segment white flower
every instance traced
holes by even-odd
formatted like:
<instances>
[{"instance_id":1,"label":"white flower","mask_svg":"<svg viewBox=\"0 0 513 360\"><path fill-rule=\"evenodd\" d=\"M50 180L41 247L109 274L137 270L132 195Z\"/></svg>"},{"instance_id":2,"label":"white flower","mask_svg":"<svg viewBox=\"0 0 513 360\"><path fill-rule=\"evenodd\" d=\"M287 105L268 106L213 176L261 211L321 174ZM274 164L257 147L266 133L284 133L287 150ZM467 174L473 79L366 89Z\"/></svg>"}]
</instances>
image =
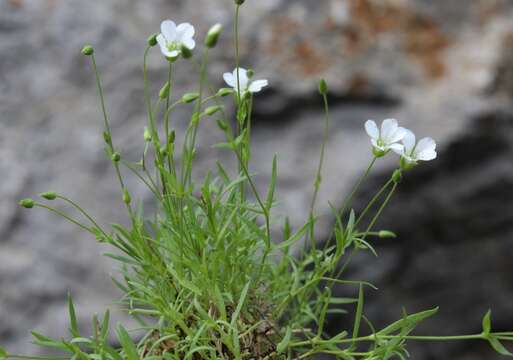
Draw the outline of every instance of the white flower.
<instances>
[{"instance_id":1,"label":"white flower","mask_svg":"<svg viewBox=\"0 0 513 360\"><path fill-rule=\"evenodd\" d=\"M248 75L248 71L243 68L239 68L237 77L237 68L231 73L224 73L223 77L225 81L230 87L234 88L236 92L239 92L239 84L240 86L240 92L242 96L245 92L256 93L260 91L269 84L267 80L251 80Z\"/></svg>"},{"instance_id":2,"label":"white flower","mask_svg":"<svg viewBox=\"0 0 513 360\"><path fill-rule=\"evenodd\" d=\"M432 138L428 137L423 138L417 142L414 134L410 130L406 130L406 133L402 141L404 145L402 149L398 150L394 150L405 160L407 164L416 164L417 161L429 161L434 159L437 157L436 148L436 142Z\"/></svg>"},{"instance_id":3,"label":"white flower","mask_svg":"<svg viewBox=\"0 0 513 360\"><path fill-rule=\"evenodd\" d=\"M194 27L188 23L183 23L177 26L172 20L166 20L161 23L161 32L156 39L164 56L173 59L178 57L181 53L182 45L190 50L193 50L196 44L193 38L195 33Z\"/></svg>"},{"instance_id":4,"label":"white flower","mask_svg":"<svg viewBox=\"0 0 513 360\"><path fill-rule=\"evenodd\" d=\"M399 143L404 137L407 131L405 128L399 127L397 121L394 119L385 119L381 125L381 129L379 129L373 120L367 120L365 124L365 128L368 135L369 135L376 154L380 154L383 155L390 150L399 151L403 150L403 145Z\"/></svg>"}]
</instances>

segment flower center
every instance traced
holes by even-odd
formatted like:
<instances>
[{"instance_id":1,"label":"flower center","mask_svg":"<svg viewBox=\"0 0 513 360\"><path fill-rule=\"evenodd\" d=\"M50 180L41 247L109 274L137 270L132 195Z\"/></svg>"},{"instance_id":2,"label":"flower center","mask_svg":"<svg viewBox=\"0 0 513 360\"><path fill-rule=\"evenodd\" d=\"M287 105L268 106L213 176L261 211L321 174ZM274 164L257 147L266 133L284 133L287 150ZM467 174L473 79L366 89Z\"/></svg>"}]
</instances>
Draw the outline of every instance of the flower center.
<instances>
[{"instance_id":1,"label":"flower center","mask_svg":"<svg viewBox=\"0 0 513 360\"><path fill-rule=\"evenodd\" d=\"M167 41L166 46L169 52L170 51L174 51L179 49L178 46L179 45L175 42L168 42Z\"/></svg>"}]
</instances>

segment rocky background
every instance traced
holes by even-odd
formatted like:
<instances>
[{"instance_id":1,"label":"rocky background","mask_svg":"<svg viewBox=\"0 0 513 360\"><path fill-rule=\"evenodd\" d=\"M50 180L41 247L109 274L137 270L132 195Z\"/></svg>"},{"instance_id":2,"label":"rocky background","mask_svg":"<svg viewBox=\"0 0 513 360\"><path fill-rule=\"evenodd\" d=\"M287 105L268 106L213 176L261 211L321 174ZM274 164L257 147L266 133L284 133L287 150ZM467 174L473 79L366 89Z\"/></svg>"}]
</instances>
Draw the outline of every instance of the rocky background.
<instances>
[{"instance_id":1,"label":"rocky background","mask_svg":"<svg viewBox=\"0 0 513 360\"><path fill-rule=\"evenodd\" d=\"M324 185L318 204L326 225L332 222L327 201L340 202L370 161L369 141L363 130L364 120L394 117L421 136L430 135L439 142L439 159L409 172L379 225L397 232L400 238L377 242L378 260L367 254L356 258L349 275L370 280L382 290L368 295L366 314L378 326L400 317L402 304L410 313L440 305L440 313L419 331L441 334L479 332L481 316L492 307L496 329L513 329L513 3L509 0L247 0L242 12L243 63L271 82L271 87L257 98L252 169L259 174L258 183L264 189L273 153L279 152L281 213L298 225L306 217L322 132L322 111L316 88L318 77L327 77L331 90L332 121ZM232 0L113 0L91 1L69 0L0 0L0 343L11 351L37 354L40 350L30 345L29 331L34 328L52 336L63 336L67 327L65 298L68 290L73 293L84 329L93 312L101 312L119 296L108 278L113 265L101 256L103 249L85 234L45 211L24 211L16 205L19 198L54 189L78 201L104 223L126 222L113 170L103 154L100 116L95 86L88 61L79 54L83 43L93 43L104 78L115 138L126 158L137 161L141 153L144 118L141 66L146 36L156 31L162 18L192 22L200 35L216 22L224 23L227 29L209 69L214 86L221 86L221 73L232 70ZM483 342L443 344L411 344L413 359L499 359ZM217 156L232 160L210 146L221 138L214 124L205 122L198 157L201 174ZM398 159L391 157L381 161L355 204L361 207L388 175ZM150 76L156 90L166 79L166 64L155 50L150 60ZM190 65L182 62L177 77L179 91L193 91L196 78ZM134 196L146 203L149 196L134 178L128 182ZM186 126L186 113L176 115L172 122L179 133ZM347 324L349 318L331 318L330 325L334 332ZM127 321L119 312L116 320Z\"/></svg>"}]
</instances>

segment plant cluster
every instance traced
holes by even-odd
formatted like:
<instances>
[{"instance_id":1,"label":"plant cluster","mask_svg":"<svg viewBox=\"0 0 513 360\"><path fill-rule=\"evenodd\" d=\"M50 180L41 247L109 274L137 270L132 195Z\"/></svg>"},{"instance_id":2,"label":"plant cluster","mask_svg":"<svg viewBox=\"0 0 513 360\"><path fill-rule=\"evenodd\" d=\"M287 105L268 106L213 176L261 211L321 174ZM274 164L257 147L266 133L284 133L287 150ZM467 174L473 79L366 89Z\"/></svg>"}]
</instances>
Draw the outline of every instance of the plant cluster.
<instances>
[{"instance_id":1,"label":"plant cluster","mask_svg":"<svg viewBox=\"0 0 513 360\"><path fill-rule=\"evenodd\" d=\"M129 331L119 324L114 330L118 343L113 345L108 311L101 317L93 317L90 335L84 335L78 325L72 298L68 298L70 322L68 339L55 339L33 332L36 344L62 352L62 356L43 357L14 355L0 347L0 359L146 360L171 359L308 359L317 354L329 354L338 359L359 359L372 360L408 357L406 341L486 339L496 351L504 355L513 356L502 344L502 340L513 340L513 332L491 332L490 311L483 317L483 331L479 334L447 337L410 335L418 324L436 313L437 308L413 314L404 313L398 321L382 329L376 329L364 314L364 294L367 289L376 289L373 285L361 279L348 279L345 272L354 254L361 251L373 251L371 237L391 238L396 236L391 231L374 229L376 222L395 192L404 172L423 161L433 160L436 156L434 139L424 138L417 142L413 133L399 126L395 119L385 119L379 128L371 119L364 124L373 149L370 164L340 208L332 207L336 222L329 240L320 247L316 234L317 215L315 209L325 157L325 147L329 132L328 84L322 79L319 84L319 92L324 104L325 118L324 135L308 218L300 228L293 229L285 218L281 236L276 235L275 190L278 174L278 157L271 162L272 174L266 195L257 191L250 168L253 96L269 84L267 80L255 80L253 71L242 68L239 63L238 21L240 8L245 1L237 0L235 15L235 71L223 74L227 88L214 89L206 75L209 53L215 47L222 32L222 25L216 25L206 34L201 59L198 63L199 79L196 91L179 95L175 92L173 78L181 61L194 61L195 29L188 23L177 25L169 19L161 23L161 33L150 36L144 56L143 74L148 123L143 133L144 147L141 160L136 162L125 159L113 139L100 76L96 64L94 48L85 46L81 53L90 57L98 88L104 123L105 152L113 165L130 222L128 226L114 225L106 230L87 212L72 200L56 192L41 193L43 200L66 202L81 218L62 212L44 202L24 198L19 204L26 208L41 207L62 216L115 250L105 255L120 263L119 277L112 279L122 292L121 307L141 325ZM227 170L220 162L199 182L193 175L197 136L203 121L215 121L227 140L215 146L231 153L237 161L237 171ZM351 210L351 202L377 160L393 152L400 155L398 166L361 212ZM122 165L147 186L157 205L156 213L148 216L133 202L120 170ZM167 79L158 94L151 94L146 65L148 54L157 44L168 65ZM344 313L355 322L352 328L334 335L326 333L327 318L334 313ZM177 134L172 128L173 110L180 106L189 107L191 114L185 134ZM332 294L333 285L345 285L354 293L354 297L337 297ZM231 98L237 107L233 118L225 112L224 103ZM176 136L183 136L182 148L177 152ZM292 252L304 243L299 256ZM144 334L137 338L132 331Z\"/></svg>"}]
</instances>

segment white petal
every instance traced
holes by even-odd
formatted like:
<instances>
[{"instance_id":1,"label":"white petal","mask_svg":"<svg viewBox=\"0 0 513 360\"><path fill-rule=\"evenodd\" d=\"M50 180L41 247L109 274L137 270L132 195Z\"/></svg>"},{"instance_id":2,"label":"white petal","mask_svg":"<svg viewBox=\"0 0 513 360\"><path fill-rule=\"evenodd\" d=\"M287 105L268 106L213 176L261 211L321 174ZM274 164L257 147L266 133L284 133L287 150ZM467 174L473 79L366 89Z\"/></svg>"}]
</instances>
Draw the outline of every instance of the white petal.
<instances>
[{"instance_id":1,"label":"white petal","mask_svg":"<svg viewBox=\"0 0 513 360\"><path fill-rule=\"evenodd\" d=\"M195 29L194 28L191 24L187 23L182 23L176 28L177 36L178 39L183 41L184 39L193 37L195 33Z\"/></svg>"},{"instance_id":2,"label":"white petal","mask_svg":"<svg viewBox=\"0 0 513 360\"><path fill-rule=\"evenodd\" d=\"M385 119L382 123L380 136L382 140L386 143L389 143L392 136L396 131L398 127L397 120L393 119Z\"/></svg>"},{"instance_id":3,"label":"white petal","mask_svg":"<svg viewBox=\"0 0 513 360\"><path fill-rule=\"evenodd\" d=\"M196 44L192 37L190 38L186 38L182 40L182 44L190 50L192 50L194 49Z\"/></svg>"},{"instance_id":4,"label":"white petal","mask_svg":"<svg viewBox=\"0 0 513 360\"><path fill-rule=\"evenodd\" d=\"M263 87L269 86L268 85L268 80L256 80L250 83L249 90L250 92L255 93L261 91Z\"/></svg>"},{"instance_id":5,"label":"white petal","mask_svg":"<svg viewBox=\"0 0 513 360\"><path fill-rule=\"evenodd\" d=\"M163 35L161 34L160 33L157 37L157 41L160 47L160 49L163 55L169 58L173 58L178 56L179 54L179 52L174 50L175 51L170 51L167 47L167 42Z\"/></svg>"},{"instance_id":6,"label":"white petal","mask_svg":"<svg viewBox=\"0 0 513 360\"><path fill-rule=\"evenodd\" d=\"M236 88L236 82L234 77L232 73L224 73L223 76L223 78L227 84L228 85L231 87Z\"/></svg>"},{"instance_id":7,"label":"white petal","mask_svg":"<svg viewBox=\"0 0 513 360\"><path fill-rule=\"evenodd\" d=\"M236 90L238 87L238 85L240 85L240 89L241 91L245 91L247 89L249 80L247 74L247 70L244 68L239 68L238 71L236 67L233 72L233 76Z\"/></svg>"},{"instance_id":8,"label":"white petal","mask_svg":"<svg viewBox=\"0 0 513 360\"><path fill-rule=\"evenodd\" d=\"M404 145L397 143L393 143L395 144L390 144L388 147L396 153L400 155L403 155L404 153Z\"/></svg>"},{"instance_id":9,"label":"white petal","mask_svg":"<svg viewBox=\"0 0 513 360\"><path fill-rule=\"evenodd\" d=\"M161 31L162 35L166 38L166 40L170 42L175 41L175 40L177 36L177 29L176 25L173 21L169 20L166 20L161 23Z\"/></svg>"},{"instance_id":10,"label":"white petal","mask_svg":"<svg viewBox=\"0 0 513 360\"><path fill-rule=\"evenodd\" d=\"M435 159L437 156L437 154L435 150L433 149L428 149L418 153L416 157L417 157L418 160L427 161L429 161Z\"/></svg>"},{"instance_id":11,"label":"white petal","mask_svg":"<svg viewBox=\"0 0 513 360\"><path fill-rule=\"evenodd\" d=\"M395 143L402 140L406 134L406 129L399 126L393 134L392 133L389 139L389 143Z\"/></svg>"},{"instance_id":12,"label":"white petal","mask_svg":"<svg viewBox=\"0 0 513 360\"><path fill-rule=\"evenodd\" d=\"M381 150L383 150L383 147L379 145L378 146L377 139L373 138L371 138L371 144L374 145L372 146Z\"/></svg>"},{"instance_id":13,"label":"white petal","mask_svg":"<svg viewBox=\"0 0 513 360\"><path fill-rule=\"evenodd\" d=\"M365 129L367 133L372 139L376 139L379 138L379 132L378 128L376 124L373 120L367 120L365 123Z\"/></svg>"},{"instance_id":14,"label":"white petal","mask_svg":"<svg viewBox=\"0 0 513 360\"><path fill-rule=\"evenodd\" d=\"M402 141L404 145L406 154L407 153L410 153L413 149L415 146L416 140L415 136L413 132L405 128L406 132Z\"/></svg>"},{"instance_id":15,"label":"white petal","mask_svg":"<svg viewBox=\"0 0 513 360\"><path fill-rule=\"evenodd\" d=\"M427 138L422 138L417 144L416 149L415 147L415 152L419 153L423 152L427 150L432 150L433 152L436 148L436 143L432 138L426 137Z\"/></svg>"}]
</instances>

